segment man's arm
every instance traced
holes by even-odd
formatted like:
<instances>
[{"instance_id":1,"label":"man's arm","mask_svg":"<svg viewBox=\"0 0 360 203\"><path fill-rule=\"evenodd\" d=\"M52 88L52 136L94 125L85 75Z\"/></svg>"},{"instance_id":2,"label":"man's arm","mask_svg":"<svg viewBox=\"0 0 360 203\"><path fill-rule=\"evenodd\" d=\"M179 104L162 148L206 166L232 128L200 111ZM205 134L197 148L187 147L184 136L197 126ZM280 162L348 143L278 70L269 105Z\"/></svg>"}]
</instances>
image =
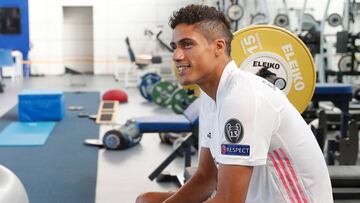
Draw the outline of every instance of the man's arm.
<instances>
[{"instance_id":1,"label":"man's arm","mask_svg":"<svg viewBox=\"0 0 360 203\"><path fill-rule=\"evenodd\" d=\"M245 202L253 168L252 166L227 165L220 164L218 174L218 181L217 192L214 198L207 201L204 203L229 203L227 202L236 203L241 203Z\"/></svg>"},{"instance_id":2,"label":"man's arm","mask_svg":"<svg viewBox=\"0 0 360 203\"><path fill-rule=\"evenodd\" d=\"M199 164L197 171L185 185L179 189L179 191L162 203L179 203L200 202L205 201L210 195L216 187L217 177L217 169L215 165L209 149L202 146L200 153Z\"/></svg>"}]
</instances>

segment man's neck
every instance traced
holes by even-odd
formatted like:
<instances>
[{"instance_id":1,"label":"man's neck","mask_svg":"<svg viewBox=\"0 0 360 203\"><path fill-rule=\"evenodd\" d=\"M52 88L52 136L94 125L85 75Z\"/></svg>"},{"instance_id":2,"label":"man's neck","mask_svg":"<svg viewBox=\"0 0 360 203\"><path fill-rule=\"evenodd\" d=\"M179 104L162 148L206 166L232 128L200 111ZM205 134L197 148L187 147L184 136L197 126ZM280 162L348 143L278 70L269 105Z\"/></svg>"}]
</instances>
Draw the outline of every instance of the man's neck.
<instances>
[{"instance_id":1,"label":"man's neck","mask_svg":"<svg viewBox=\"0 0 360 203\"><path fill-rule=\"evenodd\" d=\"M200 88L211 98L216 102L217 97L216 99L217 92L221 77L226 66L231 60L229 57L224 57L223 60L220 60L216 67L214 72L207 81L201 84L199 84Z\"/></svg>"}]
</instances>

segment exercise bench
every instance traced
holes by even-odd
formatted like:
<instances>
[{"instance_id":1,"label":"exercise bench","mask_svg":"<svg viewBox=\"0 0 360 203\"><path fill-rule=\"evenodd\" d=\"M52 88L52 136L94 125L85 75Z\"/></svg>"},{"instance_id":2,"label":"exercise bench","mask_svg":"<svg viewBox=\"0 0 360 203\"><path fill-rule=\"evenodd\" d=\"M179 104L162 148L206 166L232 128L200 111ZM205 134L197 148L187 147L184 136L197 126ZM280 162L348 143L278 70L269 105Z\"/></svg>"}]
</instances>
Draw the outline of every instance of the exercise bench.
<instances>
[{"instance_id":1,"label":"exercise bench","mask_svg":"<svg viewBox=\"0 0 360 203\"><path fill-rule=\"evenodd\" d=\"M329 174L330 174L331 182L333 190L333 198L336 199L360 199L360 166L328 166Z\"/></svg>"},{"instance_id":2,"label":"exercise bench","mask_svg":"<svg viewBox=\"0 0 360 203\"><path fill-rule=\"evenodd\" d=\"M355 164L357 157L358 146L355 146L350 148L349 145L356 145L358 138L353 132L357 132L357 126L355 122L351 122L350 126L349 123L351 116L349 112L349 104L352 99L352 86L347 84L316 84L315 91L312 100L315 106L318 106L318 102L323 101L330 101L337 107L341 110L340 133L340 140L328 140L327 161L328 165L334 165L335 161L335 158L339 159L340 164L348 165ZM335 157L336 152L337 151L345 155L343 156ZM350 157L344 154L355 155ZM353 141L355 143L349 143ZM356 151L356 153L352 151Z\"/></svg>"}]
</instances>

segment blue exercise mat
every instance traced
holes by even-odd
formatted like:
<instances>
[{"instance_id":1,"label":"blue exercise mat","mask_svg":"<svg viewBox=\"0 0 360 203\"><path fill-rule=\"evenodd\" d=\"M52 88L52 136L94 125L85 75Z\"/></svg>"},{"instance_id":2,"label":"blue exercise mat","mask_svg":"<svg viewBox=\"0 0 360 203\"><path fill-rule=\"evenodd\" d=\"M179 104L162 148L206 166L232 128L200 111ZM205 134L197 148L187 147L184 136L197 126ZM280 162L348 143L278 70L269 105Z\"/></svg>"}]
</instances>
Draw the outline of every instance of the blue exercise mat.
<instances>
[{"instance_id":1,"label":"blue exercise mat","mask_svg":"<svg viewBox=\"0 0 360 203\"><path fill-rule=\"evenodd\" d=\"M17 175L24 185L28 194L31 203L95 203L97 171L98 148L84 145L84 140L98 138L99 134L99 127L94 121L87 118L79 118L77 114L82 113L96 114L100 100L100 96L99 92L80 92L78 93L65 93L65 106L83 106L83 111L72 111L66 110L64 119L57 123L50 134L47 141L44 145L35 147L24 146L12 147L0 147L0 164L8 168ZM17 106L0 118L0 130L4 129L12 123L18 121Z\"/></svg>"},{"instance_id":2,"label":"blue exercise mat","mask_svg":"<svg viewBox=\"0 0 360 203\"><path fill-rule=\"evenodd\" d=\"M56 124L55 122L14 122L9 125L2 131L0 133L0 146L40 146L44 144Z\"/></svg>"}]
</instances>

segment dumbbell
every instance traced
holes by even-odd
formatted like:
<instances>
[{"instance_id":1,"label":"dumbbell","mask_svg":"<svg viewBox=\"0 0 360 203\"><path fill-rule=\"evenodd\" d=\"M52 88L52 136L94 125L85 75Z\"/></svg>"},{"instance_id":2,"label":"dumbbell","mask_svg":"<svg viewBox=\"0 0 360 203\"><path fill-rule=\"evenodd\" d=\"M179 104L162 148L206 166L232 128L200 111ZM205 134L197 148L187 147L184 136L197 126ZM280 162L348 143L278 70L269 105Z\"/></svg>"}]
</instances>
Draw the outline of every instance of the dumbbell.
<instances>
[{"instance_id":1,"label":"dumbbell","mask_svg":"<svg viewBox=\"0 0 360 203\"><path fill-rule=\"evenodd\" d=\"M128 120L127 122L118 129L116 129L110 130L105 133L103 137L103 145L104 145L106 149L113 150L126 149L131 147L137 144L141 141L142 137L142 133L140 133L140 131L137 127L134 120Z\"/></svg>"},{"instance_id":2,"label":"dumbbell","mask_svg":"<svg viewBox=\"0 0 360 203\"><path fill-rule=\"evenodd\" d=\"M140 131L136 124L135 120L131 119L130 119L123 125L116 129L112 129L106 132L103 136L102 140L98 139L87 139L85 140L85 144L93 146L104 147L109 150L120 150L129 148L137 144L141 141L143 135Z\"/></svg>"}]
</instances>

